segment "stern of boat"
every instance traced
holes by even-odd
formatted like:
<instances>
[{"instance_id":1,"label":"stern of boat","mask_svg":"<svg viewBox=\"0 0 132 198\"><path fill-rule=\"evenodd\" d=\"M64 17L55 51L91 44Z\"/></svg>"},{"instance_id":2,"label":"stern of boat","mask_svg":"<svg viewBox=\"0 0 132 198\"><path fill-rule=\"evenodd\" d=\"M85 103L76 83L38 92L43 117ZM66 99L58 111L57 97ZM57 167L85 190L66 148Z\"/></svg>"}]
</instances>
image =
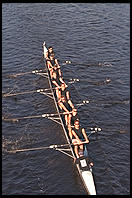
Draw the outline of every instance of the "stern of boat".
<instances>
[{"instance_id":1,"label":"stern of boat","mask_svg":"<svg viewBox=\"0 0 132 198\"><path fill-rule=\"evenodd\" d=\"M87 191L89 195L96 195L96 191L93 177L92 170L92 169L89 164L86 158L83 158L79 160L77 165L78 167L79 172L82 178L82 180Z\"/></svg>"}]
</instances>

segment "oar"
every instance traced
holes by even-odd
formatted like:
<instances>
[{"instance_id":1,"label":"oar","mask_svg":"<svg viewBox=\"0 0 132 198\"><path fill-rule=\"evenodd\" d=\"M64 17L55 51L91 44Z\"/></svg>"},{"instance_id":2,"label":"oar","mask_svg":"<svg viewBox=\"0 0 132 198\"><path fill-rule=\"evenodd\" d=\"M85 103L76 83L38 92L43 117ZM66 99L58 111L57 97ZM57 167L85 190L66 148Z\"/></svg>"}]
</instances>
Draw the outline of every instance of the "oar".
<instances>
[{"instance_id":1,"label":"oar","mask_svg":"<svg viewBox=\"0 0 132 198\"><path fill-rule=\"evenodd\" d=\"M70 145L68 144L63 144L61 145L53 145L41 147L31 148L20 149L14 150L12 150L8 151L7 149L7 152L12 153L22 152L31 151L41 150L50 149L54 149L66 146Z\"/></svg>"},{"instance_id":2,"label":"oar","mask_svg":"<svg viewBox=\"0 0 132 198\"><path fill-rule=\"evenodd\" d=\"M85 80L81 80L81 81L90 83L94 85L103 85L107 84L111 82L111 79L107 77L104 81L90 81L83 79Z\"/></svg>"},{"instance_id":3,"label":"oar","mask_svg":"<svg viewBox=\"0 0 132 198\"><path fill-rule=\"evenodd\" d=\"M5 93L1 96L3 97L7 97L21 95L35 93L43 93L44 91L51 90L50 88L48 89L41 89L29 91L14 93ZM111 83L111 80L107 78L106 79L106 80L101 82L97 82L96 81L96 85L99 85L107 83L107 85L110 81ZM68 79L73 81L66 82L69 84L76 83L74 82L78 82L81 80L77 79ZM83 103L88 103L90 102L84 101L86 102L82 101L84 102L81 104L79 105L83 105ZM95 82L91 82L94 83L95 83ZM54 87L53 89L55 89Z\"/></svg>"},{"instance_id":4,"label":"oar","mask_svg":"<svg viewBox=\"0 0 132 198\"><path fill-rule=\"evenodd\" d=\"M81 65L90 67L94 66L98 67L96 66L100 67L107 66L107 67L112 66L112 64L108 62L105 62L107 61L100 63L102 62L90 63L85 64L87 63L81 63L75 62L68 60L67 60L63 63L61 64L64 65L70 65L68 64L77 65ZM112 62L112 61L111 60L111 62Z\"/></svg>"},{"instance_id":5,"label":"oar","mask_svg":"<svg viewBox=\"0 0 132 198\"><path fill-rule=\"evenodd\" d=\"M42 150L49 149L53 149L58 151L74 159L75 161L75 157L74 157L68 153L64 151L70 151L70 149L68 149L64 148L64 149L60 147L69 146L73 144L65 144L63 145L51 145L46 147L42 147L32 148L24 149L10 150L8 151L7 149L6 152L11 153L23 152L30 151Z\"/></svg>"},{"instance_id":6,"label":"oar","mask_svg":"<svg viewBox=\"0 0 132 198\"><path fill-rule=\"evenodd\" d=\"M67 83L71 84L77 82L85 82L95 85L99 85L97 86L102 85L103 85L107 84L111 82L111 79L107 77L104 81L91 81L84 79L72 78L74 79L70 78L72 79L69 79L70 81ZM68 79L65 79L67 80L68 80Z\"/></svg>"},{"instance_id":7,"label":"oar","mask_svg":"<svg viewBox=\"0 0 132 198\"><path fill-rule=\"evenodd\" d=\"M54 149L59 151L63 150L67 151L65 150L69 151L69 149L59 149L67 146L70 146L81 145L77 143L78 144L69 143L71 144L63 144L59 145L55 144L48 146L39 147L33 148L27 148L12 150L5 150L9 153L14 153L21 152L32 151L41 150L50 149ZM99 130L97 130L97 127L96 130L90 132L89 136L92 134L98 132L96 131L101 131ZM81 144L88 144L88 143L84 141L85 142L81 142ZM73 158L73 156L69 155L67 156L69 156ZM64 152L62 152L65 154L68 154Z\"/></svg>"},{"instance_id":8,"label":"oar","mask_svg":"<svg viewBox=\"0 0 132 198\"><path fill-rule=\"evenodd\" d=\"M121 101L107 101L93 100L84 100L80 103L77 103L76 106L81 106L91 103L93 103L101 105L108 107L112 106L113 105L119 105L117 104L121 105L120 104L128 105L130 102L130 100L128 99Z\"/></svg>"},{"instance_id":9,"label":"oar","mask_svg":"<svg viewBox=\"0 0 132 198\"><path fill-rule=\"evenodd\" d=\"M100 66L98 67L107 66L111 66L113 65L109 62L117 62L121 60L119 59L116 59L112 60L109 61L107 60L108 61L105 60L101 62L97 61L93 62L94 61L87 61L90 63L80 63L69 60L67 60L63 63L61 64L65 65L68 64L79 65L90 66L88 67L93 66Z\"/></svg>"},{"instance_id":10,"label":"oar","mask_svg":"<svg viewBox=\"0 0 132 198\"><path fill-rule=\"evenodd\" d=\"M88 100L84 100L80 103L74 104L77 106L82 106L86 104L89 104L91 102Z\"/></svg>"},{"instance_id":11,"label":"oar","mask_svg":"<svg viewBox=\"0 0 132 198\"><path fill-rule=\"evenodd\" d=\"M3 115L2 120L7 121L18 122L20 120L28 119L41 118L45 118L54 116L58 116L58 114L56 113L50 113L46 114L36 115L31 116L33 115L29 116L14 118L7 118L4 116ZM60 113L61 115L65 115L73 112L66 113L68 112L63 112L65 113Z\"/></svg>"},{"instance_id":12,"label":"oar","mask_svg":"<svg viewBox=\"0 0 132 198\"><path fill-rule=\"evenodd\" d=\"M7 75L7 77L15 77L28 74L35 74L40 73L48 75L47 74L47 73L42 72L46 69L39 69L41 70L35 69L37 70L28 71L30 72L19 73Z\"/></svg>"},{"instance_id":13,"label":"oar","mask_svg":"<svg viewBox=\"0 0 132 198\"><path fill-rule=\"evenodd\" d=\"M87 132L88 136L89 138L90 136L91 135L95 133L101 132L103 130L99 127L92 127L90 128L91 132Z\"/></svg>"},{"instance_id":14,"label":"oar","mask_svg":"<svg viewBox=\"0 0 132 198\"><path fill-rule=\"evenodd\" d=\"M7 97L14 96L27 94L36 93L43 93L45 91L50 90L52 89L49 88L45 89L40 89L29 91L22 92L14 93L9 94L11 93L9 93L3 94L2 97ZM53 89L55 89L54 87Z\"/></svg>"},{"instance_id":15,"label":"oar","mask_svg":"<svg viewBox=\"0 0 132 198\"><path fill-rule=\"evenodd\" d=\"M62 65L73 64L73 65L77 65L92 66L100 66L98 67L107 66L113 66L111 64L105 61L101 63L102 62L91 63L85 64L87 63L81 63L75 62L68 60L67 60L63 63L62 64ZM45 69L38 69L40 70L37 69L32 71L21 73L13 74L6 76L9 77L15 77L28 74L33 73L43 72ZM112 61L111 59L111 62L121 61L119 60L114 60ZM43 59L43 57L42 57L40 63Z\"/></svg>"}]
</instances>

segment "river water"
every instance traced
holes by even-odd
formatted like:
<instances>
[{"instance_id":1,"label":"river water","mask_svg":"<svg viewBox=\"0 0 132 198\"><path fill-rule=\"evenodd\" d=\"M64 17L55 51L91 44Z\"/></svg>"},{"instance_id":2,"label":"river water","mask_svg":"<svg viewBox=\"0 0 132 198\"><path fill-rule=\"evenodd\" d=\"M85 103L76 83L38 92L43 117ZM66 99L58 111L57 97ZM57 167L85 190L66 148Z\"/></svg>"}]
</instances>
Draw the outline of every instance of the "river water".
<instances>
[{"instance_id":1,"label":"river water","mask_svg":"<svg viewBox=\"0 0 132 198\"><path fill-rule=\"evenodd\" d=\"M81 120L81 125L88 131L88 127L97 126L101 127L102 131L90 136L90 143L88 146L89 154L94 164L93 171L97 193L100 195L130 195L130 96L130 5L121 3L57 3L4 3L2 6L2 93L13 93L33 90L49 87L47 79L33 74L19 76L16 78L7 78L9 74L25 72L45 68L42 59L42 45L44 40L48 46L53 45L56 56L62 66L63 75L69 87L70 93L74 104L81 104L83 100L88 100L91 102L83 105L77 106ZM6 150L47 146L54 144L62 144L66 142L63 132L60 126L48 119L28 119L15 123L2 121L2 195L85 195L86 193L72 159L58 152L49 149L37 151L24 152L13 154L6 152ZM47 97L37 93L5 98L2 99L2 110L3 116L14 117L33 115L40 115L44 113L56 113L53 101ZM63 65L66 60L72 61L76 64ZM110 84L102 83L107 77L111 79ZM70 79L79 79L79 82L71 83Z\"/></svg>"}]
</instances>

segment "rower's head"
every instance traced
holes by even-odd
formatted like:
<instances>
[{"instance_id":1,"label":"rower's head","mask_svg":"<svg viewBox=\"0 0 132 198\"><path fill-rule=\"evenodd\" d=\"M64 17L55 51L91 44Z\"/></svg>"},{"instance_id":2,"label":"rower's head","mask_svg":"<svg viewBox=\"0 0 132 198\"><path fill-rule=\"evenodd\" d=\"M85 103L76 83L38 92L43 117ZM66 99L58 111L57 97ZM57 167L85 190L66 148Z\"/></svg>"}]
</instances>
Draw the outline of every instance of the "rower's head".
<instances>
[{"instance_id":1,"label":"rower's head","mask_svg":"<svg viewBox=\"0 0 132 198\"><path fill-rule=\"evenodd\" d=\"M79 128L79 119L77 119L76 121L75 119L74 126L75 128Z\"/></svg>"},{"instance_id":2,"label":"rower's head","mask_svg":"<svg viewBox=\"0 0 132 198\"><path fill-rule=\"evenodd\" d=\"M77 110L78 109L74 108L72 110L73 115L76 115L77 114Z\"/></svg>"},{"instance_id":3,"label":"rower's head","mask_svg":"<svg viewBox=\"0 0 132 198\"><path fill-rule=\"evenodd\" d=\"M55 56L55 54L53 52L50 56L50 59L53 60Z\"/></svg>"},{"instance_id":4,"label":"rower's head","mask_svg":"<svg viewBox=\"0 0 132 198\"><path fill-rule=\"evenodd\" d=\"M49 46L48 50L50 53L53 52L53 47L51 46Z\"/></svg>"}]
</instances>

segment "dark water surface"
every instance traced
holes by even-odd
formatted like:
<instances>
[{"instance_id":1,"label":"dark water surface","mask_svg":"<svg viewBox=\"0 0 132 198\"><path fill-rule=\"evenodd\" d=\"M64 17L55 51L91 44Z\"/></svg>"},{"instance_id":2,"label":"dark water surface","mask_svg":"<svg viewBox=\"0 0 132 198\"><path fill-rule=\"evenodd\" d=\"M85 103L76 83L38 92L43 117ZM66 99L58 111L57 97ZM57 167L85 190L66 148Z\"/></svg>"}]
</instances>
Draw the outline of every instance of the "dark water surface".
<instances>
[{"instance_id":1,"label":"dark water surface","mask_svg":"<svg viewBox=\"0 0 132 198\"><path fill-rule=\"evenodd\" d=\"M130 122L130 48L130 8L129 4L119 4L109 3L101 4L47 3L8 3L2 5L2 89L3 93L14 92L19 92L41 88L48 88L48 84L47 79L32 74L20 76L16 78L7 78L6 75L17 73L30 71L43 68L42 58L42 44L45 39L48 46L53 45L57 57L61 63L66 60L70 60L79 64L72 64L62 67L63 74L65 79L76 78L81 80L73 84L69 84L69 89L74 103L76 104L83 100L89 100L91 103L78 107L82 125L87 130L89 126L98 126L103 129L97 136L93 135L90 137L91 143L88 147L90 156L94 163L93 171L94 175L97 192L100 195L125 195L130 193L130 130L129 126ZM2 126L2 146L3 150L2 161L2 191L4 195L71 195L85 195L86 193L72 160L66 156L53 150L44 150L9 154L5 150L46 146L53 144L62 144L66 142L62 129L55 123L47 119L35 119L23 120L17 123L7 122L3 121ZM11 117L16 117L32 115L39 115L45 113L55 113L55 107L52 100L43 95L37 94L28 94L14 97L3 98L2 103L3 116L7 115ZM112 81L108 84L98 84L106 79L108 76ZM104 63L102 67L97 66L97 62ZM94 66L88 67L88 63L95 63Z\"/></svg>"}]
</instances>

